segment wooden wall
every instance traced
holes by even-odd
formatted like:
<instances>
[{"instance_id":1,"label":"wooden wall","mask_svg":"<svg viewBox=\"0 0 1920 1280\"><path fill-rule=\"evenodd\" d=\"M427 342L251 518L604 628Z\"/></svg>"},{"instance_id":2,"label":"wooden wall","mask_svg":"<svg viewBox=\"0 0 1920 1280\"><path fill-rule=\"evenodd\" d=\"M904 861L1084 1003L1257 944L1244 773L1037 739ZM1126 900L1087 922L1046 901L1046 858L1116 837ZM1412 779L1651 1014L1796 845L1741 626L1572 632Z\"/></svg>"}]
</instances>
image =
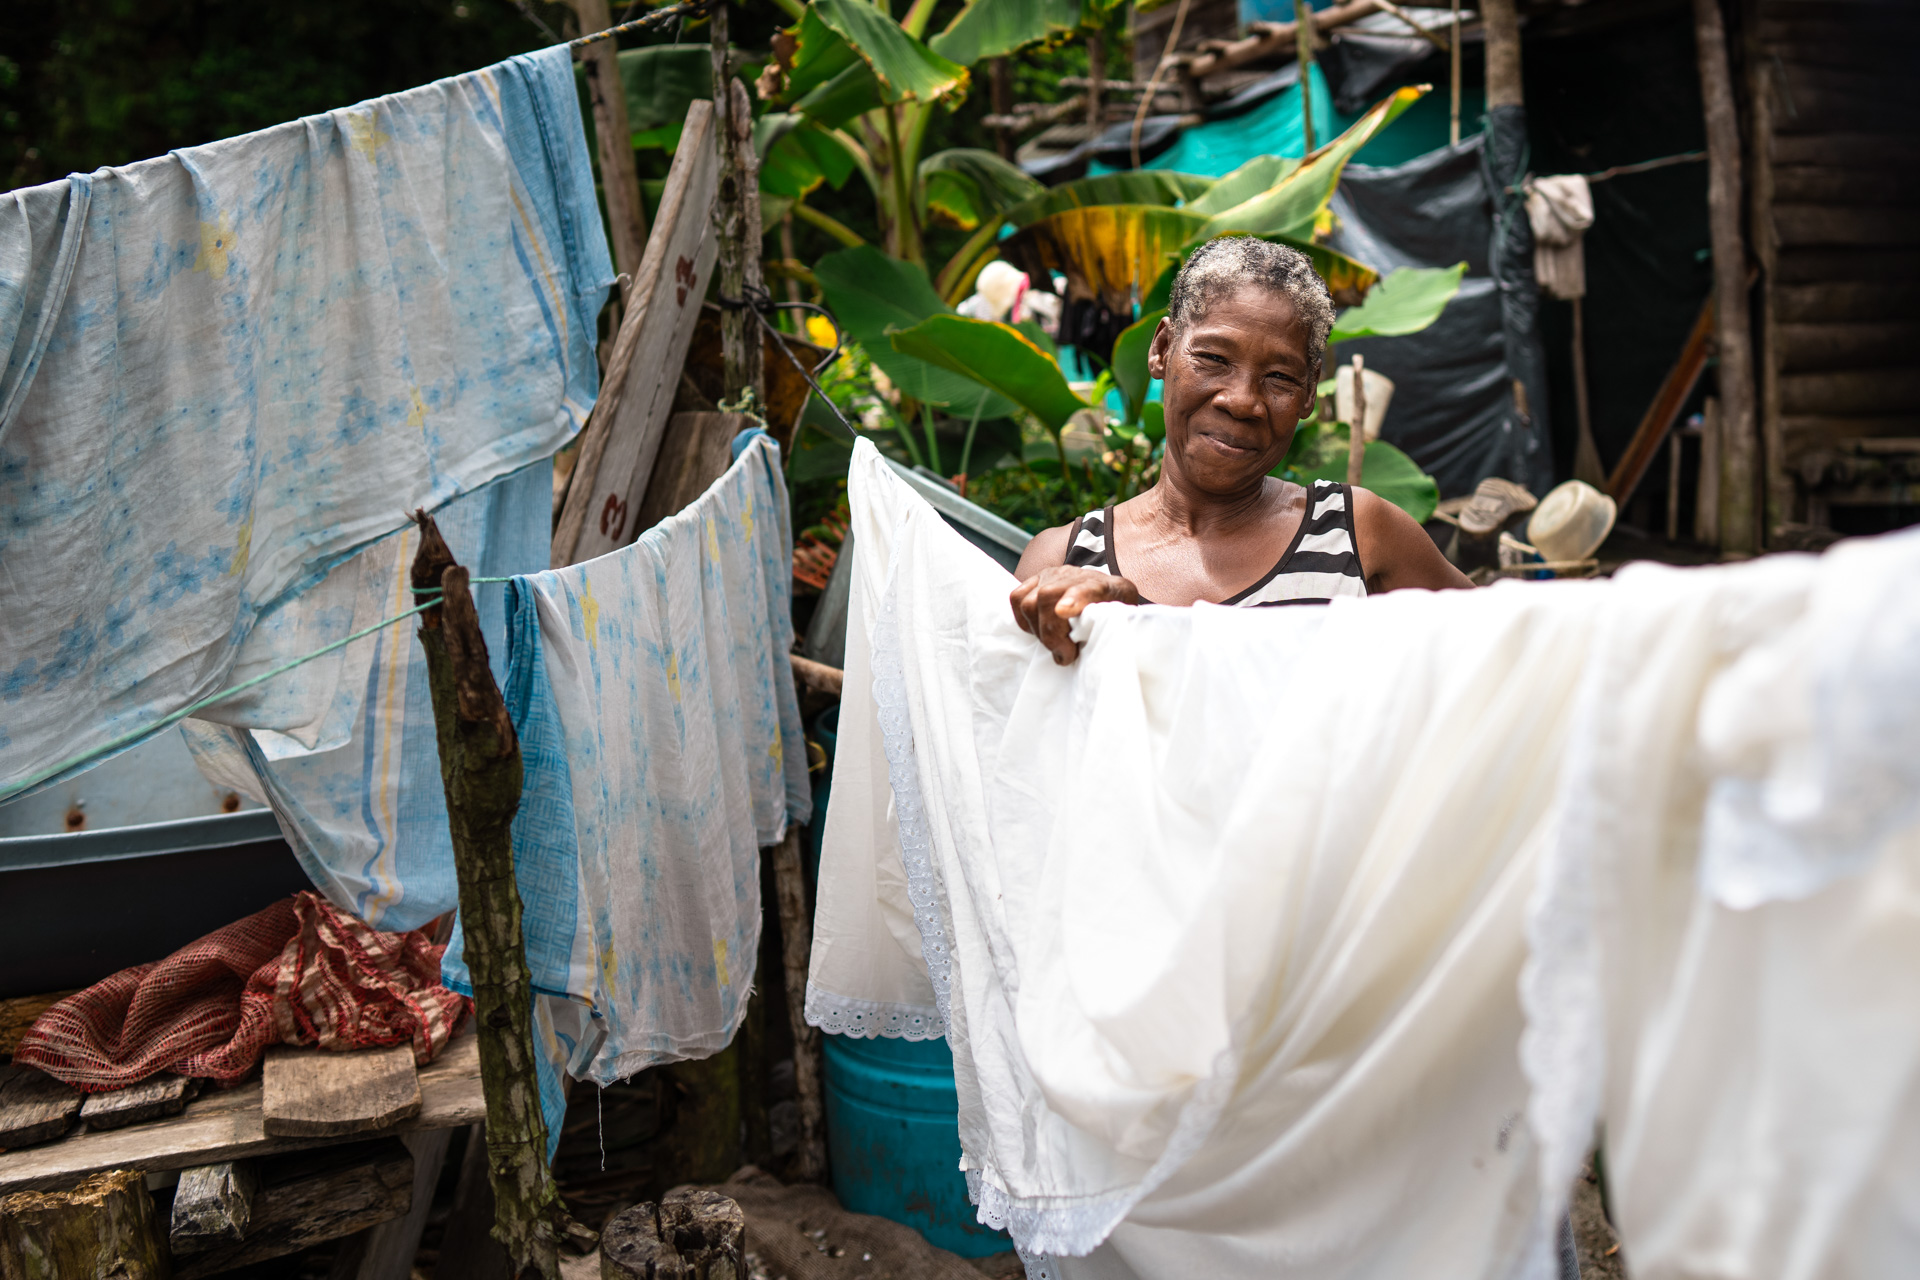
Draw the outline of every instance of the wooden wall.
<instances>
[{"instance_id":1,"label":"wooden wall","mask_svg":"<svg viewBox=\"0 0 1920 1280\"><path fill-rule=\"evenodd\" d=\"M1915 63L1920 57L1920 5L1908 0L1746 0L1743 49L1752 125L1748 134L1753 246L1761 268L1759 401L1767 479L1768 529L1791 523L1826 524L1833 506L1851 503L1904 504L1920 496L1920 387L1920 148L1920 114L1914 107Z\"/></svg>"}]
</instances>

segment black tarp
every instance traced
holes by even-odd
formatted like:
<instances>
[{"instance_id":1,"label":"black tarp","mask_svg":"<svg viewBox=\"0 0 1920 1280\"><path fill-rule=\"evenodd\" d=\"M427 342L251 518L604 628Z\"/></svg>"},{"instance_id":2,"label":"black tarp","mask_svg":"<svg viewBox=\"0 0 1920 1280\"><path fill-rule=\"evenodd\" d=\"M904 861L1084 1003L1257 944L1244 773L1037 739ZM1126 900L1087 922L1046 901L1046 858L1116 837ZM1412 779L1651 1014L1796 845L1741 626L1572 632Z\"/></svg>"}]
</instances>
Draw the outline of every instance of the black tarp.
<instances>
[{"instance_id":1,"label":"black tarp","mask_svg":"<svg viewBox=\"0 0 1920 1280\"><path fill-rule=\"evenodd\" d=\"M1417 334L1343 342L1334 355L1343 362L1364 353L1367 365L1394 380L1396 389L1382 433L1436 478L1443 497L1467 493L1485 476L1502 475L1543 494L1554 480L1543 361L1533 321L1530 235L1517 205L1498 218L1484 134L1393 168L1348 167L1332 205L1339 222L1329 245L1385 273L1399 267L1445 267L1463 261L1469 265L1459 293L1433 325ZM1520 415L1511 389L1516 376L1526 384L1532 419Z\"/></svg>"}]
</instances>

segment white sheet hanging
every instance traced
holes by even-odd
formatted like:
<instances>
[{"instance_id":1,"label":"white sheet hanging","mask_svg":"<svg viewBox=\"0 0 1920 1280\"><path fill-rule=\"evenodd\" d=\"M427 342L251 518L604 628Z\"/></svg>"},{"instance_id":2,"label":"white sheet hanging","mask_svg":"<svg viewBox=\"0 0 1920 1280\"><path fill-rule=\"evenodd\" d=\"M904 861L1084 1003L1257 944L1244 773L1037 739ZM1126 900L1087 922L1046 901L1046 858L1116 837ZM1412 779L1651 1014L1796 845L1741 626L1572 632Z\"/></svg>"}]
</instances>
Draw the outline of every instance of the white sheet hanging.
<instances>
[{"instance_id":1,"label":"white sheet hanging","mask_svg":"<svg viewBox=\"0 0 1920 1280\"><path fill-rule=\"evenodd\" d=\"M1792 744L1743 739L1713 699L1740 701L1747 660L1803 622L1830 636L1836 600L1873 596L1845 617L1897 619L1848 643L1808 721L1857 754L1864 707L1894 751L1920 749L1910 698L1865 696L1855 679L1920 683L1892 595L1920 586L1920 535L1880 541L1870 567L1782 557L1728 570L1633 572L1618 582L1519 584L1470 593L1403 592L1307 612L1095 607L1083 620L1081 660L1062 670L1010 620L1007 575L966 546L859 445L849 480L858 549L847 672L807 1012L816 1024L898 1035L931 1006L955 1049L963 1159L985 1221L1009 1226L1035 1273L1090 1280L1196 1275L1305 1277L1552 1276L1552 1226L1599 1117L1635 1275L1868 1276L1911 1241L1919 1020L1895 998L1912 959L1913 852L1896 830L1865 856L1836 855L1814 897L1736 916L1696 885L1701 815L1715 783L1793 756ZM1533 905L1527 1072L1522 1069L1520 980L1537 869L1551 853L1555 870ZM1882 766L1869 792L1897 798L1903 764ZM1798 1124L1792 1104L1834 1119L1839 1139ZM924 986L900 921L912 913L920 930ZM1890 800L1868 828L1885 833L1902 812ZM889 782L860 775L883 755Z\"/></svg>"}]
</instances>

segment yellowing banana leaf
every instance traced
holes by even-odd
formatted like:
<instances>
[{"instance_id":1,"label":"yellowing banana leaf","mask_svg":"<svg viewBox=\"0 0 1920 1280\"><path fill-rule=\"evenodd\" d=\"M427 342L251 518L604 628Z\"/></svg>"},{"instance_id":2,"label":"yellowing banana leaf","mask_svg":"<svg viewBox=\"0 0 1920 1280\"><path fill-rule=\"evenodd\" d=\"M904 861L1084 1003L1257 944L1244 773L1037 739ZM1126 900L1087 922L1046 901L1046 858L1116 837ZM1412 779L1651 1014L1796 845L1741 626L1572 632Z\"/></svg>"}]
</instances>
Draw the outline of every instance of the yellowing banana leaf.
<instances>
[{"instance_id":1,"label":"yellowing banana leaf","mask_svg":"<svg viewBox=\"0 0 1920 1280\"><path fill-rule=\"evenodd\" d=\"M797 103L862 59L852 47L821 19L820 13L810 6L797 26L790 31L797 41L784 91L784 100Z\"/></svg>"},{"instance_id":2,"label":"yellowing banana leaf","mask_svg":"<svg viewBox=\"0 0 1920 1280\"><path fill-rule=\"evenodd\" d=\"M1395 504L1420 523L1431 519L1438 503L1438 484L1401 450L1381 439L1366 444L1362 466L1362 487ZM1287 457L1272 474L1309 486L1316 478L1344 482L1347 474L1349 439L1347 424L1311 422L1302 422Z\"/></svg>"},{"instance_id":3,"label":"yellowing banana leaf","mask_svg":"<svg viewBox=\"0 0 1920 1280\"><path fill-rule=\"evenodd\" d=\"M997 253L997 235L1004 225L1022 228L1064 210L1101 205L1135 204L1173 206L1195 198L1212 188L1214 178L1160 170L1135 170L1084 178L1047 189L1008 208L1004 218L987 219L942 270L936 284L943 296L956 302L967 294L979 269Z\"/></svg>"},{"instance_id":4,"label":"yellowing banana leaf","mask_svg":"<svg viewBox=\"0 0 1920 1280\"><path fill-rule=\"evenodd\" d=\"M944 29L929 41L930 47L939 54L969 67L984 58L1000 56L1046 38L1073 32L1081 22L1081 0L971 0Z\"/></svg>"},{"instance_id":5,"label":"yellowing banana leaf","mask_svg":"<svg viewBox=\"0 0 1920 1280\"><path fill-rule=\"evenodd\" d=\"M933 363L987 387L1027 409L1054 433L1063 429L1073 414L1088 407L1071 389L1057 362L1014 326L953 315L938 315L890 336L895 351Z\"/></svg>"},{"instance_id":6,"label":"yellowing banana leaf","mask_svg":"<svg viewBox=\"0 0 1920 1280\"><path fill-rule=\"evenodd\" d=\"M754 142L761 159L760 186L763 193L795 199L803 197L824 183L838 189L855 169L854 159L832 133L810 118L799 114L770 112L753 121Z\"/></svg>"},{"instance_id":7,"label":"yellowing banana leaf","mask_svg":"<svg viewBox=\"0 0 1920 1280\"><path fill-rule=\"evenodd\" d=\"M978 192L970 181L959 175L946 172L935 172L927 175L921 186L922 203L924 216L964 230L972 230L979 225L981 213L977 203Z\"/></svg>"},{"instance_id":8,"label":"yellowing banana leaf","mask_svg":"<svg viewBox=\"0 0 1920 1280\"><path fill-rule=\"evenodd\" d=\"M1196 239L1203 240L1235 231L1310 239L1315 217L1332 197L1344 166L1355 153L1429 90L1431 86L1410 86L1399 89L1375 105L1343 134L1318 150L1274 186L1236 206L1217 213L1207 222Z\"/></svg>"},{"instance_id":9,"label":"yellowing banana leaf","mask_svg":"<svg viewBox=\"0 0 1920 1280\"><path fill-rule=\"evenodd\" d=\"M807 11L844 40L869 65L880 85L883 101L891 103L909 99L928 103L950 93L964 92L968 82L967 68L938 54L903 30L885 11L861 0L814 0Z\"/></svg>"},{"instance_id":10,"label":"yellowing banana leaf","mask_svg":"<svg viewBox=\"0 0 1920 1280\"><path fill-rule=\"evenodd\" d=\"M1235 207L1265 192L1299 168L1303 162L1298 158L1262 155L1253 158L1218 180L1209 188L1185 205L1188 209L1211 216Z\"/></svg>"},{"instance_id":11,"label":"yellowing banana leaf","mask_svg":"<svg viewBox=\"0 0 1920 1280\"><path fill-rule=\"evenodd\" d=\"M1147 356L1153 337L1166 313L1163 308L1144 313L1139 321L1125 329L1115 341L1110 366L1115 384L1121 392L1127 407L1127 422L1132 423L1140 420L1151 382Z\"/></svg>"},{"instance_id":12,"label":"yellowing banana leaf","mask_svg":"<svg viewBox=\"0 0 1920 1280\"><path fill-rule=\"evenodd\" d=\"M1356 260L1329 248L1306 241L1280 236L1265 236L1260 238L1294 248L1307 255L1315 270L1327 284L1334 301L1339 305L1356 305L1378 281L1377 272ZM1179 268L1201 241L1183 246L1176 260L1169 265L1141 302L1143 308L1167 306L1173 279Z\"/></svg>"},{"instance_id":13,"label":"yellowing banana leaf","mask_svg":"<svg viewBox=\"0 0 1920 1280\"><path fill-rule=\"evenodd\" d=\"M1340 313L1328 341L1339 342L1370 336L1403 335L1423 330L1434 322L1457 293L1467 264L1463 262L1447 268L1399 268L1392 272L1368 293L1363 304Z\"/></svg>"},{"instance_id":14,"label":"yellowing banana leaf","mask_svg":"<svg viewBox=\"0 0 1920 1280\"><path fill-rule=\"evenodd\" d=\"M921 267L889 256L869 244L828 254L815 264L814 273L838 323L905 394L917 400L971 415L978 403L981 420L1006 417L1014 405L1000 396L991 396L981 405L979 384L943 365L898 351L889 341L889 330L912 328L931 317L952 315L935 293Z\"/></svg>"},{"instance_id":15,"label":"yellowing banana leaf","mask_svg":"<svg viewBox=\"0 0 1920 1280\"><path fill-rule=\"evenodd\" d=\"M1152 286L1179 251L1205 223L1204 216L1162 206L1131 204L1066 209L1020 230L1010 241L1031 252L1044 267L1067 275L1070 297L1097 296L1114 312L1131 308L1135 300Z\"/></svg>"}]
</instances>

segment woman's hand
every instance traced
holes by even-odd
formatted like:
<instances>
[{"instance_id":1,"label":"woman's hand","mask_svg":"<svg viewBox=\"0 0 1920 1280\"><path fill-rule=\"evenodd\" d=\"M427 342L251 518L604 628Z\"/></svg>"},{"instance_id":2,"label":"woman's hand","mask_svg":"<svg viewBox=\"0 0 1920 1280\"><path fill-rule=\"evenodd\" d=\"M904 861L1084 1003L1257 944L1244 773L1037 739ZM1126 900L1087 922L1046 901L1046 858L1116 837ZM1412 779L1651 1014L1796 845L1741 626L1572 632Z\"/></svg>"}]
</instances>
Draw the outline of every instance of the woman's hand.
<instances>
[{"instance_id":1,"label":"woman's hand","mask_svg":"<svg viewBox=\"0 0 1920 1280\"><path fill-rule=\"evenodd\" d=\"M1137 606L1141 598L1132 581L1090 568L1058 566L1045 569L1017 585L1010 594L1010 603L1018 626L1036 637L1053 655L1057 664L1071 664L1078 656L1079 646L1069 636L1070 621L1093 603L1116 601Z\"/></svg>"}]
</instances>

